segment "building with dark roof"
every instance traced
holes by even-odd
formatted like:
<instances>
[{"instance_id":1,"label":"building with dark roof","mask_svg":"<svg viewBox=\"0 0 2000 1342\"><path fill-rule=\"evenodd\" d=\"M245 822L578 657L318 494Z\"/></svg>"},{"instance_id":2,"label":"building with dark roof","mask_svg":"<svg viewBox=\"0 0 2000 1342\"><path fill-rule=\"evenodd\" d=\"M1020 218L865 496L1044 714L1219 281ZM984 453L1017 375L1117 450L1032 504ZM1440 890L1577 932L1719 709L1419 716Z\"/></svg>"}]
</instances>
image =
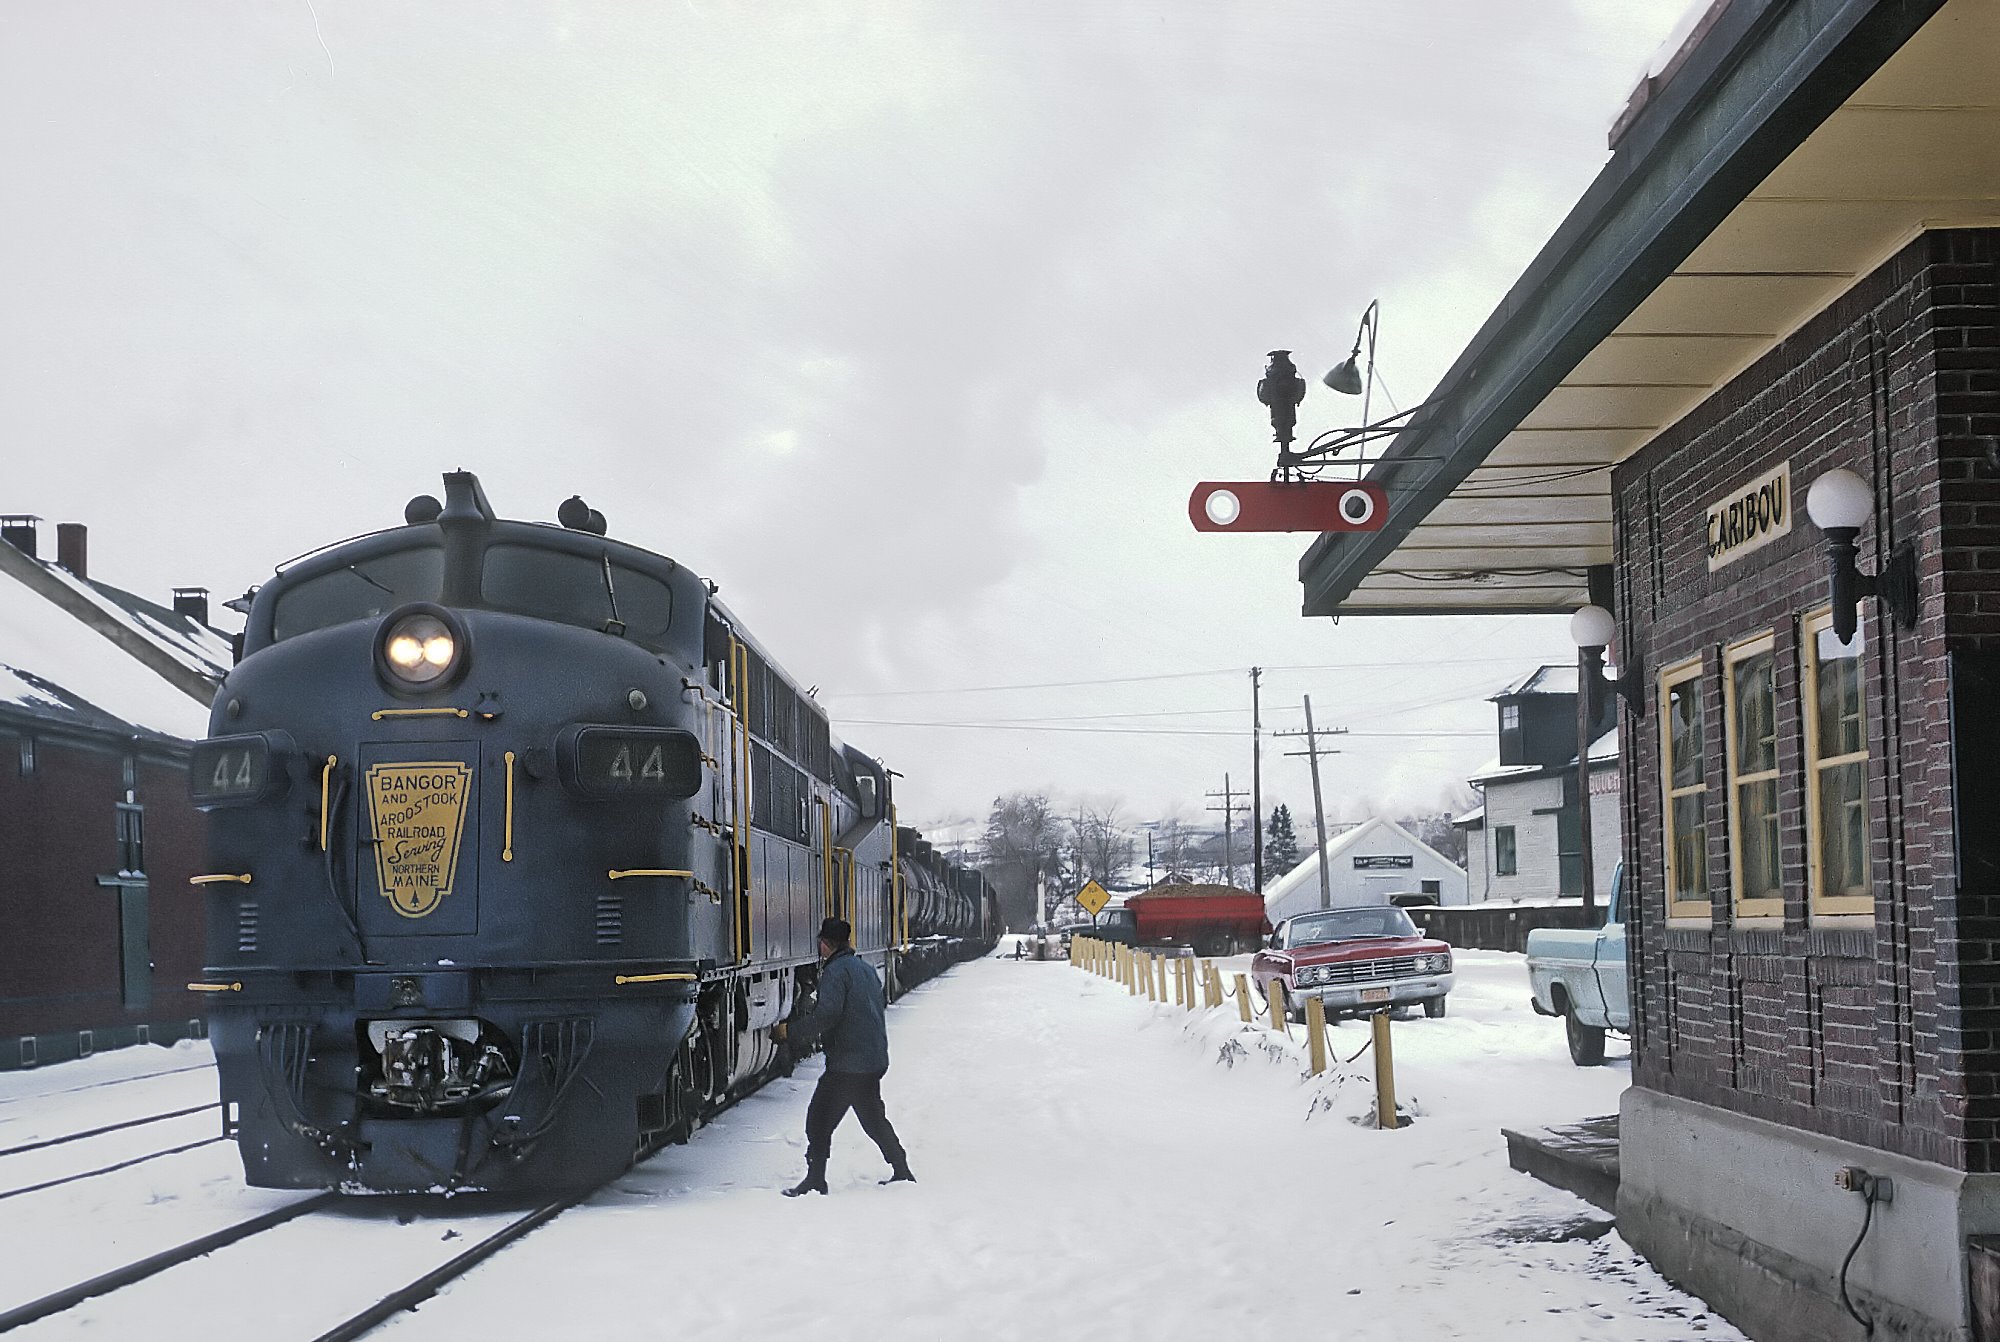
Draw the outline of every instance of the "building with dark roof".
<instances>
[{"instance_id":1,"label":"building with dark roof","mask_svg":"<svg viewBox=\"0 0 2000 1342\"><path fill-rule=\"evenodd\" d=\"M1480 806L1453 822L1467 831L1467 879L1469 903L1497 900L1547 902L1563 897L1580 897L1583 887L1584 833L1579 804L1577 667L1543 665L1522 676L1491 697L1496 707L1497 754L1468 780L1480 794ZM1589 729L1589 848L1594 893L1601 899L1608 898L1621 844L1616 720L1607 697Z\"/></svg>"},{"instance_id":2,"label":"building with dark roof","mask_svg":"<svg viewBox=\"0 0 2000 1342\"><path fill-rule=\"evenodd\" d=\"M91 578L83 526L63 524L56 563L39 557L39 519L12 515L0 528L0 827L10 838L0 884L0 1069L42 1064L146 1039L164 1043L201 1030L199 1005L185 985L201 975L206 907L187 882L202 869L203 827L187 796L188 742L206 732L207 706L232 658L228 639L207 624L206 592L183 588L168 607Z\"/></svg>"},{"instance_id":3,"label":"building with dark roof","mask_svg":"<svg viewBox=\"0 0 2000 1342\"><path fill-rule=\"evenodd\" d=\"M2000 834L1991 761L2000 750L2000 54L2000 6L1989 0L1719 0L1671 64L1636 94L1603 171L1424 404L1368 471L1389 498L1384 531L1322 535L1300 563L1307 614L1613 610L1628 697L1619 723L1634 1070L1620 1113L1619 1231L1659 1267L1759 1339L1995 1337L2000 1326ZM1821 528L1800 511L1821 482ZM1856 637L1837 629L1847 618L1861 573Z\"/></svg>"}]
</instances>

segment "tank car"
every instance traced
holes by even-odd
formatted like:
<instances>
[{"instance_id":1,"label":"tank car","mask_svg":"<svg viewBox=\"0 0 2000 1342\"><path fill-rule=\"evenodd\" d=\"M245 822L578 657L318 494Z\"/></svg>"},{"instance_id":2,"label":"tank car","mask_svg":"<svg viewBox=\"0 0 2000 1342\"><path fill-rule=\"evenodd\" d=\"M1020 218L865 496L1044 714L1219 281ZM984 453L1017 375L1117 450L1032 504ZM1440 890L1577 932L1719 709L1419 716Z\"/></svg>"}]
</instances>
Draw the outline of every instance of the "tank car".
<instances>
[{"instance_id":1,"label":"tank car","mask_svg":"<svg viewBox=\"0 0 2000 1342\"><path fill-rule=\"evenodd\" d=\"M828 719L697 576L665 556L607 537L602 517L572 498L553 524L498 519L473 474L447 474L443 499L412 499L403 526L348 540L286 564L250 599L240 660L224 681L190 765L194 802L209 814L209 939L204 982L226 1120L252 1185L386 1192L572 1187L611 1177L649 1146L686 1137L707 1113L768 1077L780 1061L772 1030L812 982L819 919L843 915L894 994L954 957L931 944L958 938L961 953L992 945L976 891L955 903L936 892L975 887L894 818L889 771L833 737Z\"/></svg>"}]
</instances>

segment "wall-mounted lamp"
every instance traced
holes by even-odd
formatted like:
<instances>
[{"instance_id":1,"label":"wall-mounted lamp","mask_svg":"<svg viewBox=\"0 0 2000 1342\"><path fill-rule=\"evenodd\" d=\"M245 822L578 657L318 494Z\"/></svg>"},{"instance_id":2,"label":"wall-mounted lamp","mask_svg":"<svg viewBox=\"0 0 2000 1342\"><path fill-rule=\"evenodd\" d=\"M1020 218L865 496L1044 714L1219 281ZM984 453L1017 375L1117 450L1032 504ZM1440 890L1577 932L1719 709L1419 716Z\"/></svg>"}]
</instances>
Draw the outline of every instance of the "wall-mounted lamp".
<instances>
[{"instance_id":1,"label":"wall-mounted lamp","mask_svg":"<svg viewBox=\"0 0 2000 1342\"><path fill-rule=\"evenodd\" d=\"M1820 475L1809 488L1806 503L1809 518L1826 534L1830 566L1830 595L1835 636L1844 644L1851 642L1858 624L1857 607L1860 596L1877 596L1899 626L1909 628L1916 624L1918 608L1915 548L1907 542L1896 549L1873 575L1860 574L1856 562L1856 537L1874 511L1874 496L1868 484L1855 472L1837 467Z\"/></svg>"},{"instance_id":2,"label":"wall-mounted lamp","mask_svg":"<svg viewBox=\"0 0 2000 1342\"><path fill-rule=\"evenodd\" d=\"M1327 372L1322 380L1327 387L1342 394L1363 396L1362 424L1367 424L1375 361L1375 347L1379 317L1379 300L1372 300L1365 310L1357 330L1356 340L1349 357ZM1367 366L1365 371L1358 365L1365 337L1367 348Z\"/></svg>"},{"instance_id":3,"label":"wall-mounted lamp","mask_svg":"<svg viewBox=\"0 0 2000 1342\"><path fill-rule=\"evenodd\" d=\"M1584 685L1580 687L1589 697L1590 717L1594 720L1603 689L1608 687L1617 691L1635 713L1643 713L1645 702L1643 677L1637 657L1628 650L1621 652L1620 674L1615 678L1604 675L1604 653L1616 634L1615 619L1609 610L1595 604L1582 606L1572 617L1569 633L1584 658Z\"/></svg>"}]
</instances>

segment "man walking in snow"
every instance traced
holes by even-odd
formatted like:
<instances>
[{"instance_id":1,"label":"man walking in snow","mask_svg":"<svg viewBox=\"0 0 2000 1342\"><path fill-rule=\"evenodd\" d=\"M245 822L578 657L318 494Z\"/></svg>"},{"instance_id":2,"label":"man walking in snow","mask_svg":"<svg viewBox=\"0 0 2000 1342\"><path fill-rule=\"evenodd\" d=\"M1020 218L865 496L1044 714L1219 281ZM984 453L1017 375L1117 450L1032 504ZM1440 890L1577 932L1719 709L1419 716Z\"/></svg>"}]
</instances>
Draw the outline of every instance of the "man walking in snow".
<instances>
[{"instance_id":1,"label":"man walking in snow","mask_svg":"<svg viewBox=\"0 0 2000 1342\"><path fill-rule=\"evenodd\" d=\"M914 1181L905 1152L884 1110L879 1084L888 1067L884 991L874 971L850 947L851 927L845 920L828 916L819 928L818 947L821 963L816 1007L790 1030L782 1022L776 1031L779 1040L790 1038L803 1045L822 1038L827 1065L809 1104L806 1121L808 1171L802 1182L783 1191L789 1197L829 1192L824 1176L833 1132L851 1108L893 1169L885 1183Z\"/></svg>"}]
</instances>

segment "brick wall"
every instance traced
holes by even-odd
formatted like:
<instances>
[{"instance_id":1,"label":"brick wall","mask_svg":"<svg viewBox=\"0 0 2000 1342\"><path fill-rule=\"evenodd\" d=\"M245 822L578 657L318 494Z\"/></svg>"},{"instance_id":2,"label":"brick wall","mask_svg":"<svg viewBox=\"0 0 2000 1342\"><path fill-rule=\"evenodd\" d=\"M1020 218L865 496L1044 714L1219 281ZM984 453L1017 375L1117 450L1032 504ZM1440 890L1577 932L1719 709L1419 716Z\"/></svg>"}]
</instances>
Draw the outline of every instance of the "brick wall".
<instances>
[{"instance_id":1,"label":"brick wall","mask_svg":"<svg viewBox=\"0 0 2000 1342\"><path fill-rule=\"evenodd\" d=\"M2000 882L1974 892L1958 888L1951 682L1954 654L2000 652L2000 466L1987 452L2000 427L2000 233L1970 230L1925 234L1613 473L1622 637L1652 671L1699 656L1705 687L1710 926L1668 926L1665 905L1657 677L1644 716L1624 715L1624 852L1638 920L1630 924L1638 1085L1973 1171L2000 1168ZM1875 484L1877 516L1862 535L1861 569L1874 572L1887 548L1915 542L1922 611L1915 629L1897 629L1873 600L1863 600L1874 916L1816 925L1807 918L1799 620L1826 602L1824 541L1803 510L1809 483L1839 465ZM1722 648L1765 630L1776 634L1783 918L1776 926L1732 926L1723 768ZM1796 516L1791 534L1711 574L1702 523L1707 504L1788 461Z\"/></svg>"},{"instance_id":2,"label":"brick wall","mask_svg":"<svg viewBox=\"0 0 2000 1342\"><path fill-rule=\"evenodd\" d=\"M202 819L188 802L185 767L169 759L139 754L133 798L143 806L152 979L151 1003L142 1010L127 1009L123 995L120 893L96 881L119 870L115 806L124 799L122 769L126 743L36 737L34 773L24 777L19 766L20 736L0 729L0 829L7 837L5 861L0 863L0 953L0 1065L12 1064L11 1042L20 1036L115 1028L150 1022L183 1022L201 1015L202 1005L184 984L200 977L205 942L205 902L187 879L203 869Z\"/></svg>"}]
</instances>

